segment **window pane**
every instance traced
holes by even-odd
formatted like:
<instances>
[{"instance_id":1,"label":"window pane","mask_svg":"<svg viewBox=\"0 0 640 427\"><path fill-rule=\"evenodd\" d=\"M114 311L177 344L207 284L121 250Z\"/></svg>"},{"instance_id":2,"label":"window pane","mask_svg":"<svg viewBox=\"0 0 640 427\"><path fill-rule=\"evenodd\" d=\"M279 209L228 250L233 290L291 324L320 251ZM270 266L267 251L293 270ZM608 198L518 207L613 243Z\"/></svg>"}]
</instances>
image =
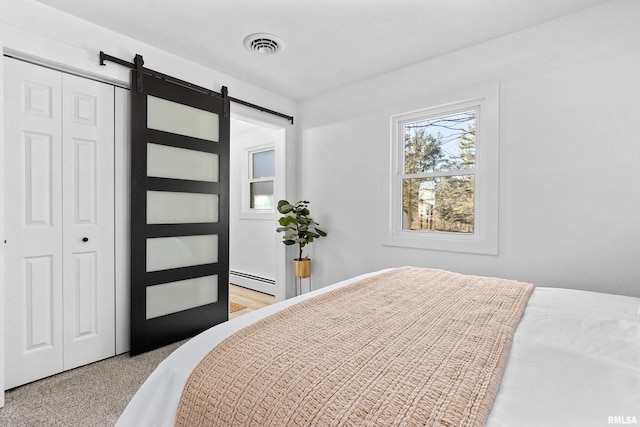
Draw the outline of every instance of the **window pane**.
<instances>
[{"instance_id":1,"label":"window pane","mask_svg":"<svg viewBox=\"0 0 640 427\"><path fill-rule=\"evenodd\" d=\"M219 118L217 114L189 106L148 95L147 98L147 127L153 129L218 142L219 136Z\"/></svg>"},{"instance_id":2,"label":"window pane","mask_svg":"<svg viewBox=\"0 0 640 427\"><path fill-rule=\"evenodd\" d=\"M475 165L476 137L476 111L468 111L404 124L404 174L467 169L473 169Z\"/></svg>"},{"instance_id":3,"label":"window pane","mask_svg":"<svg viewBox=\"0 0 640 427\"><path fill-rule=\"evenodd\" d=\"M457 176L432 178L404 179L402 183L403 201L402 207L403 213L402 230L433 231L440 231L466 233L474 233L474 175L461 175Z\"/></svg>"},{"instance_id":4,"label":"window pane","mask_svg":"<svg viewBox=\"0 0 640 427\"><path fill-rule=\"evenodd\" d=\"M156 271L168 269L213 263L218 262L218 235L196 235L192 236L182 236L155 238L147 238L146 271Z\"/></svg>"},{"instance_id":5,"label":"window pane","mask_svg":"<svg viewBox=\"0 0 640 427\"><path fill-rule=\"evenodd\" d=\"M189 193L154 191L147 191L147 223L152 224L202 223L218 221L218 194Z\"/></svg>"},{"instance_id":6,"label":"window pane","mask_svg":"<svg viewBox=\"0 0 640 427\"><path fill-rule=\"evenodd\" d=\"M273 193L274 181L264 181L258 182L250 183L250 209L274 209L274 197Z\"/></svg>"},{"instance_id":7,"label":"window pane","mask_svg":"<svg viewBox=\"0 0 640 427\"><path fill-rule=\"evenodd\" d=\"M147 143L147 175L153 177L160 177L178 179L192 180L214 182L218 182L219 178L219 159L217 154L162 145L151 143Z\"/></svg>"},{"instance_id":8,"label":"window pane","mask_svg":"<svg viewBox=\"0 0 640 427\"><path fill-rule=\"evenodd\" d=\"M270 177L275 177L275 150L270 150L266 151L253 153L253 162L252 178L255 179Z\"/></svg>"},{"instance_id":9,"label":"window pane","mask_svg":"<svg viewBox=\"0 0 640 427\"><path fill-rule=\"evenodd\" d=\"M218 301L218 275L213 275L150 286L146 288L146 319L149 319L204 305L213 303Z\"/></svg>"}]
</instances>

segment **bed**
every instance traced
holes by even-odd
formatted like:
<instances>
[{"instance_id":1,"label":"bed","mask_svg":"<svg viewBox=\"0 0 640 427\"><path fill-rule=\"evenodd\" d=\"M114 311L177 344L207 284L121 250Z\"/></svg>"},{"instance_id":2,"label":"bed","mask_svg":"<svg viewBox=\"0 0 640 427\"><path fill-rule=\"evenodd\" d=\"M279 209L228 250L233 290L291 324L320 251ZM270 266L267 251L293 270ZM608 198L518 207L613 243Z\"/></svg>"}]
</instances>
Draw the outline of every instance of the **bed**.
<instances>
[{"instance_id":1,"label":"bed","mask_svg":"<svg viewBox=\"0 0 640 427\"><path fill-rule=\"evenodd\" d=\"M526 296L526 308L517 316L517 326L510 336L503 370L498 371L495 395L488 395L491 404L486 415L464 425L485 425L489 427L596 426L637 423L640 418L640 298L555 288L534 287ZM158 366L136 394L118 421L117 426L173 426L183 406L181 399L188 383L210 353L220 350L230 339L266 321L310 302L311 298L326 298L334 293L396 273L400 269L387 269L356 277L264 308L216 326L195 337L180 347ZM295 422L299 425L326 425L330 424L361 425L377 423L350 420L344 417L341 422ZM450 422L441 414L432 425L458 425L456 421ZM312 396L305 396L304 401L314 400ZM396 425L405 425L400 418ZM429 343L435 338L427 337Z\"/></svg>"}]
</instances>

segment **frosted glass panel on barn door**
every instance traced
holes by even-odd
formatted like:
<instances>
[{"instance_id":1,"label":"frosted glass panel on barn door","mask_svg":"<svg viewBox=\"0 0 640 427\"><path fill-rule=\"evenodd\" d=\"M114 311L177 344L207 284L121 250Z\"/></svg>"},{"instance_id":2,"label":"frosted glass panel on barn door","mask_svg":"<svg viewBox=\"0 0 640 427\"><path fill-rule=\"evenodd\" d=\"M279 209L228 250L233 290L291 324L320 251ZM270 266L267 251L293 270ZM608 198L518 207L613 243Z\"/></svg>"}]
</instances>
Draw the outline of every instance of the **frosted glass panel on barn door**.
<instances>
[{"instance_id":1,"label":"frosted glass panel on barn door","mask_svg":"<svg viewBox=\"0 0 640 427\"><path fill-rule=\"evenodd\" d=\"M4 281L6 290L5 387L9 388L115 355L114 285L114 162L113 155L114 133L114 90L111 86L9 58L4 58L5 183L5 229L6 233Z\"/></svg>"},{"instance_id":2,"label":"frosted glass panel on barn door","mask_svg":"<svg viewBox=\"0 0 640 427\"><path fill-rule=\"evenodd\" d=\"M229 133L228 98L216 93L205 93L153 77L143 71L143 90L132 92L131 219L132 228L131 239L131 354L137 354L191 336L228 318L228 219ZM133 71L132 81L137 82L137 71Z\"/></svg>"}]
</instances>

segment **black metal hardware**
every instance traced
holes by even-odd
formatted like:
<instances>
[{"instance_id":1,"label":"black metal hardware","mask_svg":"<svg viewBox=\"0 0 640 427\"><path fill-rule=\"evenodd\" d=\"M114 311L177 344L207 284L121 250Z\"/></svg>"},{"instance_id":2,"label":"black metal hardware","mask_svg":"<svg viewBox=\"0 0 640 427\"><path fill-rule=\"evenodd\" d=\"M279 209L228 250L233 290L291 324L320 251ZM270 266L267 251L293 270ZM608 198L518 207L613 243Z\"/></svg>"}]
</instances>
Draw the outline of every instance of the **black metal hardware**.
<instances>
[{"instance_id":1,"label":"black metal hardware","mask_svg":"<svg viewBox=\"0 0 640 427\"><path fill-rule=\"evenodd\" d=\"M230 99L228 96L228 89L226 86L222 86L221 91L224 103L223 108L223 115L225 118L229 117L229 113L230 107L229 103Z\"/></svg>"},{"instance_id":2,"label":"black metal hardware","mask_svg":"<svg viewBox=\"0 0 640 427\"><path fill-rule=\"evenodd\" d=\"M109 61L138 71L137 75L136 90L138 93L142 93L142 73L176 84L187 87L191 89L211 95L227 99L231 102L233 102L273 115L289 120L292 125L294 124L294 117L235 98L228 96L228 89L223 85L221 93L202 87L193 84L158 72L147 68L143 67L144 62L142 56L137 54L134 59L134 63L117 58L100 51L100 65L105 66L105 61Z\"/></svg>"},{"instance_id":3,"label":"black metal hardware","mask_svg":"<svg viewBox=\"0 0 640 427\"><path fill-rule=\"evenodd\" d=\"M136 54L134 60L135 67L137 72L137 80L136 84L137 86L136 88L138 93L142 93L143 91L143 67L144 61L142 56L138 54Z\"/></svg>"},{"instance_id":4,"label":"black metal hardware","mask_svg":"<svg viewBox=\"0 0 640 427\"><path fill-rule=\"evenodd\" d=\"M238 98L229 97L230 102L231 101L266 113L284 118L290 121L290 124L293 125L294 123L294 117L265 108L245 101L237 99Z\"/></svg>"},{"instance_id":5,"label":"black metal hardware","mask_svg":"<svg viewBox=\"0 0 640 427\"><path fill-rule=\"evenodd\" d=\"M113 62L126 67L134 69L136 67L134 63L128 62L112 56L104 53L103 51L100 51L100 65L102 66L106 66L105 61L108 61Z\"/></svg>"},{"instance_id":6,"label":"black metal hardware","mask_svg":"<svg viewBox=\"0 0 640 427\"><path fill-rule=\"evenodd\" d=\"M83 238L82 239L83 242L87 242L90 240L86 237L85 237Z\"/></svg>"}]
</instances>

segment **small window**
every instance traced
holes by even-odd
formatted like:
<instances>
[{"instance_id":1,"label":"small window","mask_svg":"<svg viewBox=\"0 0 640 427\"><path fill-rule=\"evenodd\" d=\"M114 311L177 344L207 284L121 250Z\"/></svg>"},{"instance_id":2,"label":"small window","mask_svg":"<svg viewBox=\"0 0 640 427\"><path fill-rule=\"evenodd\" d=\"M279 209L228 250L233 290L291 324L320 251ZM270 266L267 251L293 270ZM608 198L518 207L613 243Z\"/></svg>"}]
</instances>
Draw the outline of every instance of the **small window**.
<instances>
[{"instance_id":1,"label":"small window","mask_svg":"<svg viewBox=\"0 0 640 427\"><path fill-rule=\"evenodd\" d=\"M440 250L492 254L497 254L498 235L498 84L485 86L431 99L434 105L415 108L415 103L409 106L408 113L391 113L390 127L392 150L390 197L387 234L384 241L387 245Z\"/></svg>"},{"instance_id":2,"label":"small window","mask_svg":"<svg viewBox=\"0 0 640 427\"><path fill-rule=\"evenodd\" d=\"M476 127L477 109L401 122L404 136L402 183L402 192L403 230L435 232L473 233L475 222L475 175Z\"/></svg>"},{"instance_id":3,"label":"small window","mask_svg":"<svg viewBox=\"0 0 640 427\"><path fill-rule=\"evenodd\" d=\"M273 210L275 205L274 200L275 164L275 148L261 151L249 151L249 175L248 179L249 193L249 208L253 210Z\"/></svg>"}]
</instances>

